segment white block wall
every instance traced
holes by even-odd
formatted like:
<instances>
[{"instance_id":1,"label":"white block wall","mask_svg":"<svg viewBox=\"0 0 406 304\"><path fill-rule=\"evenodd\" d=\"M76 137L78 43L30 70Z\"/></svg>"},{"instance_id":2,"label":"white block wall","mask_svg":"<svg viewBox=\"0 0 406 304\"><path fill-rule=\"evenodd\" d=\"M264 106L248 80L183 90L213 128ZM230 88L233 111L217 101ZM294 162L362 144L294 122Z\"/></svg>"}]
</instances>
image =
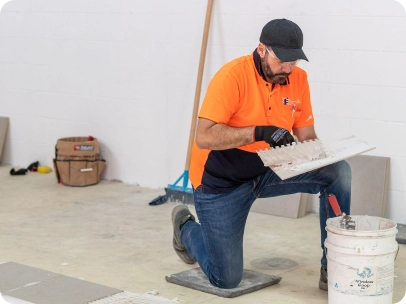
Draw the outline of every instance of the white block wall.
<instances>
[{"instance_id":1,"label":"white block wall","mask_svg":"<svg viewBox=\"0 0 406 304\"><path fill-rule=\"evenodd\" d=\"M207 0L201 0L13 0L2 8L0 16L0 116L10 117L10 127L3 156L2 163L24 168L38 159L41 165L52 165L56 140L61 137L93 135L99 139L107 166L102 178L150 187L163 187L179 178L184 168ZM304 49L311 62L300 65L308 71L318 134L321 139L338 139L354 134L377 147L369 154L391 157L389 182L387 216L401 223L406 223L406 80L406 11L398 2L391 0L312 0L308 1L280 0L215 0L202 91L202 97L210 79L220 66L235 57L251 53L257 45L261 29L271 19L284 17L297 22L304 32Z\"/></svg>"}]
</instances>

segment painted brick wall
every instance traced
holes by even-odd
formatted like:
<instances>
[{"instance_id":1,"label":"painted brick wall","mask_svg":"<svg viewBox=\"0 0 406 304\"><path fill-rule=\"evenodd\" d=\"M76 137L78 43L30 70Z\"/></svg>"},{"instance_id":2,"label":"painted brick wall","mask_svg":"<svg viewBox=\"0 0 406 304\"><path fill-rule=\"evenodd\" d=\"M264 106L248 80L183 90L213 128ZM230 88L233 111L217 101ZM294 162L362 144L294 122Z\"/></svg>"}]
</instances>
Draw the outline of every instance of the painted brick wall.
<instances>
[{"instance_id":1,"label":"painted brick wall","mask_svg":"<svg viewBox=\"0 0 406 304\"><path fill-rule=\"evenodd\" d=\"M10 116L10 127L2 163L24 168L37 159L43 165L51 165L56 141L60 137L92 135L99 138L107 166L102 178L151 187L163 187L175 181L184 169L206 6L207 1L187 0L168 1L164 0L13 0L2 8L0 16L0 116ZM299 24L305 35L304 49L311 62L300 65L308 71L318 135L322 139L338 139L351 135L355 135L378 147L369 154L391 157L389 182L387 216L401 223L406 223L406 156L404 140L406 132L406 83L404 79L406 66L406 11L398 2L391 0L295 1L291 0L271 1L215 0L202 91L203 95L210 79L221 65L238 56L252 52L257 45L262 26L271 19L285 17Z\"/></svg>"}]
</instances>

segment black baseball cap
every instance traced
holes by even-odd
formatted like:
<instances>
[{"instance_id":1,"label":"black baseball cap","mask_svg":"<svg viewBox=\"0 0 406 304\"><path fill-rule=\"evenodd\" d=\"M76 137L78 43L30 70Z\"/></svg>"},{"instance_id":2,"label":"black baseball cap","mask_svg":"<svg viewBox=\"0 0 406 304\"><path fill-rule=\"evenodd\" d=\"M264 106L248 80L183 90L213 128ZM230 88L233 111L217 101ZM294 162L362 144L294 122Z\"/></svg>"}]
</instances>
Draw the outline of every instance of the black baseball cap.
<instances>
[{"instance_id":1,"label":"black baseball cap","mask_svg":"<svg viewBox=\"0 0 406 304\"><path fill-rule=\"evenodd\" d=\"M286 62L294 61L299 59L308 60L302 49L303 43L303 34L301 30L297 24L289 20L285 19L274 19L269 22L263 27L260 38L260 42L261 42L267 46L270 46L275 54L281 61Z\"/></svg>"}]
</instances>

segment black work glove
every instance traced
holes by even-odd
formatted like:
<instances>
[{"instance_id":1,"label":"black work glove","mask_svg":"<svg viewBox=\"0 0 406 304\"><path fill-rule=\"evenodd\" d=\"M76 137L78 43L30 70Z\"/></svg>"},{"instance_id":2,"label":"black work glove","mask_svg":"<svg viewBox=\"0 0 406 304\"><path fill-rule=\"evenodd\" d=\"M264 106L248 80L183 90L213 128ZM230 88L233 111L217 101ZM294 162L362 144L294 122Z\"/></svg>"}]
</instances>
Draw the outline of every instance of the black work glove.
<instances>
[{"instance_id":1,"label":"black work glove","mask_svg":"<svg viewBox=\"0 0 406 304\"><path fill-rule=\"evenodd\" d=\"M256 125L254 134L255 136L255 140L258 141L262 141L262 140L268 143L272 148L279 147L283 145L287 145L292 143L294 140L293 136L285 129L283 128L279 128L275 126L257 126Z\"/></svg>"}]
</instances>

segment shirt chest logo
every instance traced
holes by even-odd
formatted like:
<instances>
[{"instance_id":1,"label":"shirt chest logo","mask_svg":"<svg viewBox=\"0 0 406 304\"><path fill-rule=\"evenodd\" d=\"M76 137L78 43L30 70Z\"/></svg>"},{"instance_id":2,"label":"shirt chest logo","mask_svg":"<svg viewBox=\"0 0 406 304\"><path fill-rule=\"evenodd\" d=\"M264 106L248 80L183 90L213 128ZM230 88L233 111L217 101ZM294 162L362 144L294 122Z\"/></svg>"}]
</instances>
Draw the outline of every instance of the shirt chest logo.
<instances>
[{"instance_id":1,"label":"shirt chest logo","mask_svg":"<svg viewBox=\"0 0 406 304\"><path fill-rule=\"evenodd\" d=\"M284 97L283 96L282 101L285 106L287 105L291 105L292 117L294 117L294 113L295 113L298 107L298 104L302 103L299 101L301 100L291 101L288 97Z\"/></svg>"},{"instance_id":2,"label":"shirt chest logo","mask_svg":"<svg viewBox=\"0 0 406 304\"><path fill-rule=\"evenodd\" d=\"M293 101L291 100L287 97L283 97L282 99L282 103L285 105L291 105L297 107L297 105L301 103L301 102L302 101L298 100Z\"/></svg>"}]
</instances>

